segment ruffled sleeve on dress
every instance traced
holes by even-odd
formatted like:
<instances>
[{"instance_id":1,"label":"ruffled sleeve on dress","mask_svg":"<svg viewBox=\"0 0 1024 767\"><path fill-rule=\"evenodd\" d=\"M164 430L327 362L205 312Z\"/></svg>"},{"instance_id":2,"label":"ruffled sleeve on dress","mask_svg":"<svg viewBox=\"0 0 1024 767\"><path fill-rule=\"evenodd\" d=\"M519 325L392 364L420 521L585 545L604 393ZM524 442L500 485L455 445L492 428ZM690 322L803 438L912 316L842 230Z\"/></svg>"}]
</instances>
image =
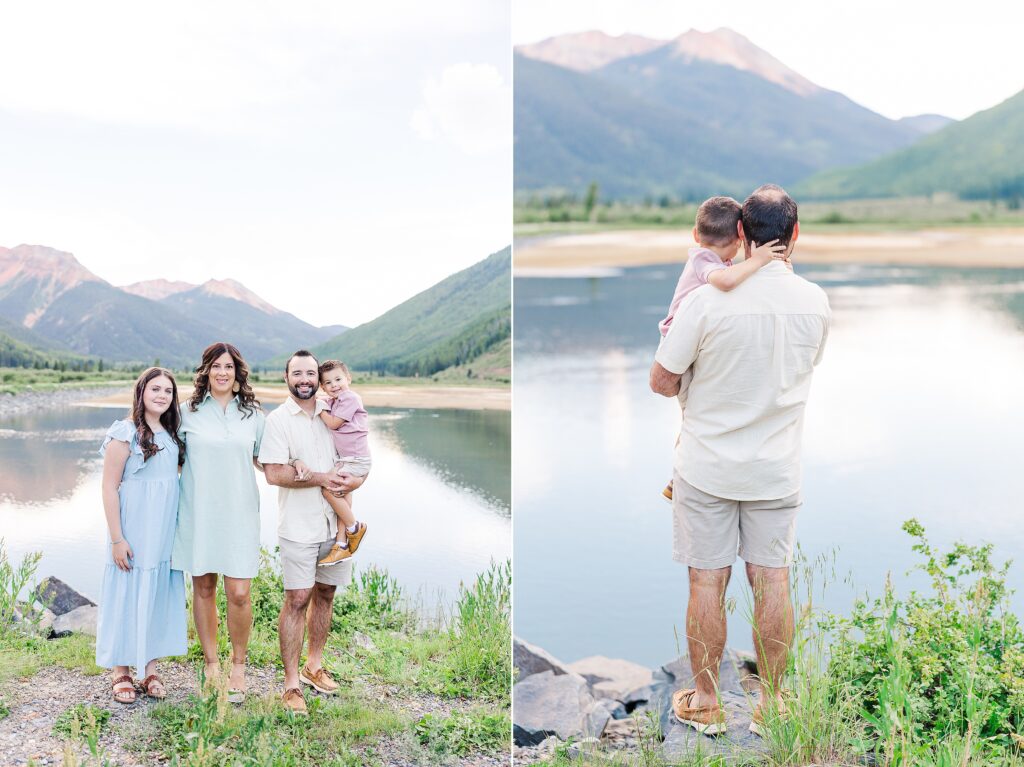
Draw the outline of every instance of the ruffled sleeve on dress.
<instances>
[{"instance_id":1,"label":"ruffled sleeve on dress","mask_svg":"<svg viewBox=\"0 0 1024 767\"><path fill-rule=\"evenodd\" d=\"M133 423L128 419L115 421L107 431L101 447L98 451L100 455L105 455L106 449L110 442L114 440L126 442L131 446L136 440L136 429Z\"/></svg>"},{"instance_id":2,"label":"ruffled sleeve on dress","mask_svg":"<svg viewBox=\"0 0 1024 767\"><path fill-rule=\"evenodd\" d=\"M107 447L111 441L115 440L129 443L131 454L128 462L129 468L128 473L134 474L144 465L144 455L141 447L138 443L136 427L131 420L126 419L114 422L107 432L98 453L104 456ZM131 460L137 455L137 460Z\"/></svg>"}]
</instances>

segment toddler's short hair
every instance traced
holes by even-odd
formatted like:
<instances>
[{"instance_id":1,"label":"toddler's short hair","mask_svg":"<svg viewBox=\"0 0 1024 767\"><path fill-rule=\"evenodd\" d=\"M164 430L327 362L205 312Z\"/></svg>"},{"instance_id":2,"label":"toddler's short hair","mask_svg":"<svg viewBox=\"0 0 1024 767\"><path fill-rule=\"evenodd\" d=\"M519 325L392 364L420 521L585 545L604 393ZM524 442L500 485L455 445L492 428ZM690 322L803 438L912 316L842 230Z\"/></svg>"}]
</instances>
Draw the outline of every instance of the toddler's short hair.
<instances>
[{"instance_id":1,"label":"toddler's short hair","mask_svg":"<svg viewBox=\"0 0 1024 767\"><path fill-rule=\"evenodd\" d=\"M344 362L337 360L329 359L319 365L319 374L321 378L327 372L334 369L340 369L347 378L351 379L352 377L348 368Z\"/></svg>"},{"instance_id":2,"label":"toddler's short hair","mask_svg":"<svg viewBox=\"0 0 1024 767\"><path fill-rule=\"evenodd\" d=\"M742 208L740 204L731 197L721 196L715 196L706 200L700 205L696 217L696 227L699 240L702 244L717 246L722 246L730 244L738 238L737 223L741 220Z\"/></svg>"}]
</instances>

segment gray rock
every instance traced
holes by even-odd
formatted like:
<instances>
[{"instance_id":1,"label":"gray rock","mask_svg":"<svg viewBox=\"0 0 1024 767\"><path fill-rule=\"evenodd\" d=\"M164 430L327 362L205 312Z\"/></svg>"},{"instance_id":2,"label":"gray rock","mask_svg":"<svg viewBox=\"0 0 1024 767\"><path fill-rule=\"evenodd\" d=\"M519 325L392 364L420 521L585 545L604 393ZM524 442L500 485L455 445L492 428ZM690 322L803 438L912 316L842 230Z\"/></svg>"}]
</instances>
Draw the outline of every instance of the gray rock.
<instances>
[{"instance_id":1,"label":"gray rock","mask_svg":"<svg viewBox=\"0 0 1024 767\"><path fill-rule=\"evenodd\" d=\"M654 675L655 680L669 682L674 689L695 687L694 679L688 655L683 655L663 665ZM727 649L723 656L720 666L719 677L719 689L726 690L742 691L740 684L740 671L737 665L736 655Z\"/></svg>"},{"instance_id":2,"label":"gray rock","mask_svg":"<svg viewBox=\"0 0 1024 767\"><path fill-rule=\"evenodd\" d=\"M52 629L52 637L59 637L66 636L73 632L79 632L96 637L96 629L98 613L98 608L94 605L84 605L68 612L57 616L53 622Z\"/></svg>"},{"instance_id":3,"label":"gray rock","mask_svg":"<svg viewBox=\"0 0 1024 767\"><path fill-rule=\"evenodd\" d=\"M557 675L564 675L570 673L564 664L541 648L528 643L515 636L513 643L513 664L517 672L517 681L521 681L532 675L546 671L550 671Z\"/></svg>"},{"instance_id":4,"label":"gray rock","mask_svg":"<svg viewBox=\"0 0 1024 767\"><path fill-rule=\"evenodd\" d=\"M628 717L628 712L624 704L620 701L616 699L606 698L599 698L594 707L600 707L607 711L609 715L612 719L622 719Z\"/></svg>"},{"instance_id":5,"label":"gray rock","mask_svg":"<svg viewBox=\"0 0 1024 767\"><path fill-rule=\"evenodd\" d=\"M44 579L38 586L33 596L38 601L44 606L48 608L57 616L63 615L83 606L91 606L95 607L95 603L73 589L58 578L51 576Z\"/></svg>"},{"instance_id":6,"label":"gray rock","mask_svg":"<svg viewBox=\"0 0 1024 767\"><path fill-rule=\"evenodd\" d=\"M353 636L353 644L369 652L373 652L377 650L377 647L370 636L362 632L356 631Z\"/></svg>"},{"instance_id":7,"label":"gray rock","mask_svg":"<svg viewBox=\"0 0 1024 767\"><path fill-rule=\"evenodd\" d=\"M572 663L567 666L568 670L579 674L589 681L593 693L596 697L613 698L621 700L632 690L648 685L653 681L652 671L648 668L623 659L613 659L602 656L591 656Z\"/></svg>"},{"instance_id":8,"label":"gray rock","mask_svg":"<svg viewBox=\"0 0 1024 767\"><path fill-rule=\"evenodd\" d=\"M572 738L576 740L583 737L598 737L611 716L609 711L602 706L598 706L585 679L575 674L556 674L551 670L533 674L513 686L513 730L514 740L517 745L537 745L553 734L563 741Z\"/></svg>"}]
</instances>

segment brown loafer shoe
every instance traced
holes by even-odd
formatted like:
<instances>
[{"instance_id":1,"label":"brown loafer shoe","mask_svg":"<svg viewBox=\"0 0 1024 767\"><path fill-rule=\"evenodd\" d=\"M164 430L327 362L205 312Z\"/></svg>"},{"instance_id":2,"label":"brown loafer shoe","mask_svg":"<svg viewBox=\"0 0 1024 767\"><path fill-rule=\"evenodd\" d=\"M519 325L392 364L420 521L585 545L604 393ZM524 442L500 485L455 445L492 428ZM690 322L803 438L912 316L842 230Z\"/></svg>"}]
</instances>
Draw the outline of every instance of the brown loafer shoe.
<instances>
[{"instance_id":1,"label":"brown loafer shoe","mask_svg":"<svg viewBox=\"0 0 1024 767\"><path fill-rule=\"evenodd\" d=\"M367 530L366 524L362 522L357 522L357 528L355 532L347 534L348 546L352 553L355 554Z\"/></svg>"},{"instance_id":2,"label":"brown loafer shoe","mask_svg":"<svg viewBox=\"0 0 1024 767\"><path fill-rule=\"evenodd\" d=\"M324 668L321 668L315 672L311 671L307 664L300 670L299 677L300 681L311 686L319 692L326 694L335 694L339 688L339 684L334 680Z\"/></svg>"},{"instance_id":3,"label":"brown loafer shoe","mask_svg":"<svg viewBox=\"0 0 1024 767\"><path fill-rule=\"evenodd\" d=\"M354 552L349 548L344 548L336 543L332 547L328 554L322 559L318 561L317 566L330 566L341 562L351 557Z\"/></svg>"},{"instance_id":4,"label":"brown loafer shoe","mask_svg":"<svg viewBox=\"0 0 1024 767\"><path fill-rule=\"evenodd\" d=\"M286 709L292 714L296 716L308 716L308 711L303 694L299 688L287 688L282 695L282 701Z\"/></svg>"},{"instance_id":5,"label":"brown loafer shoe","mask_svg":"<svg viewBox=\"0 0 1024 767\"><path fill-rule=\"evenodd\" d=\"M699 734L712 735L717 735L726 733L726 722L724 713L719 705L700 707L693 707L692 703L697 694L697 689L683 689L675 692L672 697L673 713L676 720L681 723L693 727Z\"/></svg>"}]
</instances>

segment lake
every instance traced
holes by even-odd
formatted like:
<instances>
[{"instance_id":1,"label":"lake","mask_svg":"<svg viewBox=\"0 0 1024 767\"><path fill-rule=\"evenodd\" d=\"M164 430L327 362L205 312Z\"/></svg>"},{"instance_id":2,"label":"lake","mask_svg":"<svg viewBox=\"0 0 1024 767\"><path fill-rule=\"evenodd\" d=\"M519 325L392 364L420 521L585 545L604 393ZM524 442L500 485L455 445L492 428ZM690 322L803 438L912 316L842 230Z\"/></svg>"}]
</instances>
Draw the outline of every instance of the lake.
<instances>
[{"instance_id":1,"label":"lake","mask_svg":"<svg viewBox=\"0 0 1024 767\"><path fill-rule=\"evenodd\" d=\"M510 491L510 413L491 411L369 408L371 450L374 462L371 478L354 494L355 509L371 530L355 559L357 570L372 565L386 569L412 597L419 597L427 610L455 599L460 582L469 582L493 561L503 562L511 556ZM48 410L0 420L0 531L12 560L18 561L27 551L43 551L39 576L55 575L95 600L99 597L107 533L101 503L101 459L96 452L111 421L124 417L124 408L77 407ZM272 549L277 543L277 491L257 473L261 502L261 542Z\"/></svg>"},{"instance_id":2,"label":"lake","mask_svg":"<svg viewBox=\"0 0 1024 767\"><path fill-rule=\"evenodd\" d=\"M798 520L798 542L808 559L827 558L817 580L832 579L822 604L846 613L857 593L879 594L890 570L901 589L926 583L919 575L904 575L915 561L910 538L899 529L904 520L917 516L935 544L992 542L996 561L1013 558L1010 585L1024 583L1024 472L1021 468L1024 416L1024 271L872 266L797 266L797 272L826 289L835 316L823 362L816 370L806 416L804 439L804 505ZM514 633L568 661L599 653L657 667L685 649L686 570L671 559L670 507L659 495L670 476L672 448L681 423L677 403L649 392L648 373L659 338L656 326L672 296L679 267L656 266L598 271L591 277L517 277L515 284L514 454ZM729 617L729 645L750 649L749 592L742 566L735 568L729 592L739 606ZM1024 597L1014 595L1013 609L1024 614Z\"/></svg>"}]
</instances>

